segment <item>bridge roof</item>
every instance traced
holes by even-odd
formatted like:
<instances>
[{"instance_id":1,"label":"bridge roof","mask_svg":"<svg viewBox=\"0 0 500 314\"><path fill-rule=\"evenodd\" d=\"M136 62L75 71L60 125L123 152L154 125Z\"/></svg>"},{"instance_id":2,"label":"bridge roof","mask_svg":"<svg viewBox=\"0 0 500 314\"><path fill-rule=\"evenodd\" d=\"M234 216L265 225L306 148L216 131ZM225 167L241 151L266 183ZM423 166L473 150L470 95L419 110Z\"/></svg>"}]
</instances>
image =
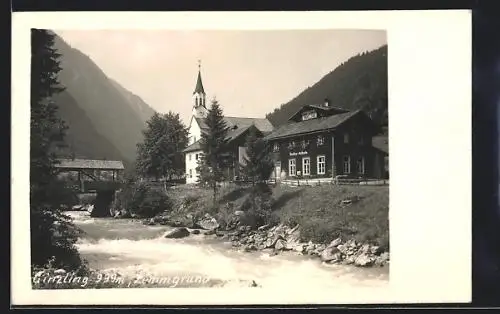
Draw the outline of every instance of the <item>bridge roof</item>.
<instances>
[{"instance_id":1,"label":"bridge roof","mask_svg":"<svg viewBox=\"0 0 500 314\"><path fill-rule=\"evenodd\" d=\"M124 166L122 161L110 160L101 160L79 159L59 159L60 163L55 165L57 168L72 169L91 169L112 170L123 170Z\"/></svg>"}]
</instances>

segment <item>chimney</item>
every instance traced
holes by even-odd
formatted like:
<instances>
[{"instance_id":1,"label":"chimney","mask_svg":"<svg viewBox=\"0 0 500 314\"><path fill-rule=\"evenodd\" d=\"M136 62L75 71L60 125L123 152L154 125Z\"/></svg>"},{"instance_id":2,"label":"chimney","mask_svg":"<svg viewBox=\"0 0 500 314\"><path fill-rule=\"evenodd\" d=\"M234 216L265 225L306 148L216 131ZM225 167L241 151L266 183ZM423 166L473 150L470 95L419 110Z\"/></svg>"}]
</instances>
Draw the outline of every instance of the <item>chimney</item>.
<instances>
[{"instance_id":1,"label":"chimney","mask_svg":"<svg viewBox=\"0 0 500 314\"><path fill-rule=\"evenodd\" d=\"M325 98L324 102L324 106L327 107L331 106L330 105L330 100L327 98Z\"/></svg>"}]
</instances>

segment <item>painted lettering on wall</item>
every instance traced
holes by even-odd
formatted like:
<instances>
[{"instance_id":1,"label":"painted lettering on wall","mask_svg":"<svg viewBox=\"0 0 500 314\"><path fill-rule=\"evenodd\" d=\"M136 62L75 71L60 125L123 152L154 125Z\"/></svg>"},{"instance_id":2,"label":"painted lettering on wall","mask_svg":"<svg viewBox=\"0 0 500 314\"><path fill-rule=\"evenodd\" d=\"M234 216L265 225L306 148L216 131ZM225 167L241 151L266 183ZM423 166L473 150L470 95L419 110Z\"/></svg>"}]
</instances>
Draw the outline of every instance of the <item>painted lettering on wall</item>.
<instances>
[{"instance_id":1,"label":"painted lettering on wall","mask_svg":"<svg viewBox=\"0 0 500 314\"><path fill-rule=\"evenodd\" d=\"M309 152L303 151L299 152L290 152L290 156L305 155L309 154L307 153Z\"/></svg>"}]
</instances>

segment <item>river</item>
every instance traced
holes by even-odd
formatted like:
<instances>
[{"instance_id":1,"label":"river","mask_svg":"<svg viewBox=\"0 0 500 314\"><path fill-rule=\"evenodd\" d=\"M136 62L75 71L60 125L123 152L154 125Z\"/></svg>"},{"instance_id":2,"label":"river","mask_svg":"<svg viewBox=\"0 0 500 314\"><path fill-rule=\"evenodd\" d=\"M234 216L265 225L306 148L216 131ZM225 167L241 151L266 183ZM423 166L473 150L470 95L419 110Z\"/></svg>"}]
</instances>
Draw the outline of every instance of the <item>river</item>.
<instances>
[{"instance_id":1,"label":"river","mask_svg":"<svg viewBox=\"0 0 500 314\"><path fill-rule=\"evenodd\" d=\"M270 256L269 252L256 252L246 253L232 249L230 243L214 238L209 238L203 235L194 235L181 239L169 239L163 238L164 233L172 228L165 226L147 226L138 221L129 219L93 218L85 211L68 213L74 218L74 223L86 233L77 242L78 250L88 262L90 267L102 271L115 271L123 275L132 277L140 274L162 278L170 276L203 276L210 279L211 283L222 282L228 283L254 281L261 287L277 288L289 286L291 277L295 285L300 285L303 289L314 288L344 287L348 288L365 287L369 288L386 287L389 279L388 267L378 268L360 268L352 266L323 264L317 259L286 252L275 256Z\"/></svg>"}]
</instances>

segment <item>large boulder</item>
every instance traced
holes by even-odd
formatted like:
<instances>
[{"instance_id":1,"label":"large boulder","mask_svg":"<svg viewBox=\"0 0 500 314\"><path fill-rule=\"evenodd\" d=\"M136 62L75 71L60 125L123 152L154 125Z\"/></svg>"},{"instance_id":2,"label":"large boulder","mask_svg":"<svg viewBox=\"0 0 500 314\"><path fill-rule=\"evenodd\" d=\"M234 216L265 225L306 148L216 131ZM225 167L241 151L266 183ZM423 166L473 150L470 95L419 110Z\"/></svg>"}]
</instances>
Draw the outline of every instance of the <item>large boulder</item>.
<instances>
[{"instance_id":1,"label":"large boulder","mask_svg":"<svg viewBox=\"0 0 500 314\"><path fill-rule=\"evenodd\" d=\"M183 238L189 236L190 234L189 230L183 227L179 227L165 233L164 237L167 238Z\"/></svg>"},{"instance_id":2,"label":"large boulder","mask_svg":"<svg viewBox=\"0 0 500 314\"><path fill-rule=\"evenodd\" d=\"M209 230L217 229L219 226L219 224L216 219L208 214L207 213L204 217L197 222L197 226L198 224L202 229Z\"/></svg>"},{"instance_id":3,"label":"large boulder","mask_svg":"<svg viewBox=\"0 0 500 314\"><path fill-rule=\"evenodd\" d=\"M323 250L320 255L321 260L324 262L339 261L341 258L341 252L335 247L328 247Z\"/></svg>"},{"instance_id":4,"label":"large boulder","mask_svg":"<svg viewBox=\"0 0 500 314\"><path fill-rule=\"evenodd\" d=\"M264 244L266 248L273 248L278 240L282 239L283 241L283 238L278 234L279 235L274 235L270 237L268 237Z\"/></svg>"}]
</instances>

